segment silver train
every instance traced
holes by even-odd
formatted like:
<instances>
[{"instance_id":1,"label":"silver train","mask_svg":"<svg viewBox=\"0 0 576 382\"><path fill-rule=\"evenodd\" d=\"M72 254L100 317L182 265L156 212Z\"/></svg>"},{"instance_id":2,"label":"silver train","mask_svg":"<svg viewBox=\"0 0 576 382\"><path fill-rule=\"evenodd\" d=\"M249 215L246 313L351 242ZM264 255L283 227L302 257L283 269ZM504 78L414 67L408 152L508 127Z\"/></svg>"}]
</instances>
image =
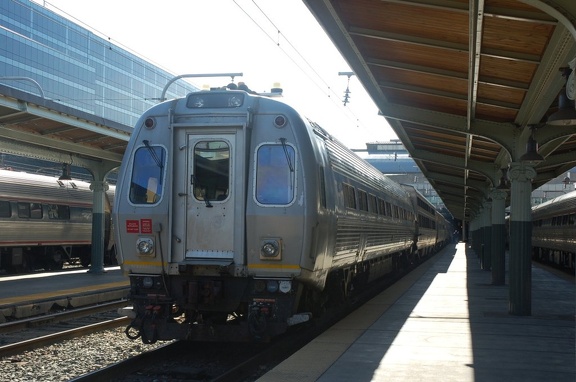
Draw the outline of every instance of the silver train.
<instances>
[{"instance_id":1,"label":"silver train","mask_svg":"<svg viewBox=\"0 0 576 382\"><path fill-rule=\"evenodd\" d=\"M220 89L193 93L184 98L169 100L151 108L139 119L130 139L119 174L113 217L119 264L130 278L132 307L125 312L134 319L125 332L132 340L141 337L144 343L174 339L242 341L263 340L285 332L287 328L321 314L330 304L346 301L355 289L376 279L410 267L412 263L440 248L451 240L449 224L414 188L397 184L354 154L320 127L280 101L238 90Z\"/></svg>"},{"instance_id":2,"label":"silver train","mask_svg":"<svg viewBox=\"0 0 576 382\"><path fill-rule=\"evenodd\" d=\"M65 262L80 262L87 267L91 260L92 204L93 204L92 193L88 183L80 181L61 181L53 177L1 169L0 177L0 272L11 273L41 269L53 270L62 268ZM105 240L106 255L104 260L106 264L115 263L114 242L111 233L111 220L110 215L114 194L114 186L106 194L105 213L106 217Z\"/></svg>"},{"instance_id":3,"label":"silver train","mask_svg":"<svg viewBox=\"0 0 576 382\"><path fill-rule=\"evenodd\" d=\"M532 235L532 255L534 260L544 263L551 264L571 273L575 274L576 248L576 191L573 191L536 206L532 208L532 218L533 222Z\"/></svg>"}]
</instances>

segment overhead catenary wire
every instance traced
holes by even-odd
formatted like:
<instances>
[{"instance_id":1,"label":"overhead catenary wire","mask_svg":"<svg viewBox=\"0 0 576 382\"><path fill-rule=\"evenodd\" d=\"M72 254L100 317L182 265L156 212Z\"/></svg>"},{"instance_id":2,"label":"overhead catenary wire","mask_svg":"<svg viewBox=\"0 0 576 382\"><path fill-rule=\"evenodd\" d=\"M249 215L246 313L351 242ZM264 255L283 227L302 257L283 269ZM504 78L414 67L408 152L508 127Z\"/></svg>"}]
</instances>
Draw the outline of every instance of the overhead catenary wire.
<instances>
[{"instance_id":1,"label":"overhead catenary wire","mask_svg":"<svg viewBox=\"0 0 576 382\"><path fill-rule=\"evenodd\" d=\"M313 85L321 91L338 110L344 114L358 126L365 125L352 109L348 107L342 108L341 93L334 90L338 86L331 86L329 82L325 79L326 75L321 74L317 68L301 52L301 50L294 45L289 37L284 34L277 24L260 5L257 1L252 0L253 5L258 11L274 29L275 33L271 34L257 19L255 13L247 11L245 6L241 5L237 0L233 0L234 4L240 9L253 24L257 26L260 30L298 69L302 73L309 79ZM82 25L107 41L116 45L130 53L134 54L170 73L172 72L148 57L130 48L103 32L82 21L59 8L48 1L42 1L45 7L49 6L70 19ZM101 101L108 101L107 99L97 98Z\"/></svg>"},{"instance_id":2,"label":"overhead catenary wire","mask_svg":"<svg viewBox=\"0 0 576 382\"><path fill-rule=\"evenodd\" d=\"M285 34L283 34L278 26L254 0L251 1L276 31L277 37L276 39L268 33L264 27L237 2L237 0L233 0L237 7L281 50L296 66L306 77L310 79L315 86L322 92L327 95L331 102L341 111L345 114L350 114L358 126L360 122L360 118L349 108L342 109L342 106L339 101L340 95L335 92L333 88L304 56L299 49L294 46ZM325 89L320 86L315 78L313 78L310 74L295 58L291 56L289 52L280 45L280 37L282 37L288 45L306 65L312 72L322 83L325 87Z\"/></svg>"}]
</instances>

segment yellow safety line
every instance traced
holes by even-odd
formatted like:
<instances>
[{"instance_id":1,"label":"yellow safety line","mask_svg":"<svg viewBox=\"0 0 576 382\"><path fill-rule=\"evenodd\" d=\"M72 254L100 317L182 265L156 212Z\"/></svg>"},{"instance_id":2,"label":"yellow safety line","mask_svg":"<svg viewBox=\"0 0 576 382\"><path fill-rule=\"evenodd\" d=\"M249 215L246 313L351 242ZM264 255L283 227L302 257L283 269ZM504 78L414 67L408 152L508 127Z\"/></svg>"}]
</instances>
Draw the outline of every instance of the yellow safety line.
<instances>
[{"instance_id":1,"label":"yellow safety line","mask_svg":"<svg viewBox=\"0 0 576 382\"><path fill-rule=\"evenodd\" d=\"M261 263L259 264L249 264L247 267L251 269L286 269L299 270L301 266L290 264L267 264ZM146 266L155 266L159 267L162 266L162 263L158 261L137 261L127 260L129 261L124 261L123 265ZM164 266L169 266L166 262Z\"/></svg>"},{"instance_id":2,"label":"yellow safety line","mask_svg":"<svg viewBox=\"0 0 576 382\"><path fill-rule=\"evenodd\" d=\"M162 262L160 261L135 261L127 260L123 262L123 265L128 265L147 266L156 266L160 267L162 266ZM168 264L166 261L163 265L168 266Z\"/></svg>"},{"instance_id":3,"label":"yellow safety line","mask_svg":"<svg viewBox=\"0 0 576 382\"><path fill-rule=\"evenodd\" d=\"M62 290L55 292L47 292L1 299L0 301L0 305L4 305L21 302L25 299L25 301L36 301L51 298L65 298L71 295L81 293L92 291L98 291L104 289L114 288L121 287L126 287L129 285L129 281L127 280L125 281L121 281L110 283L105 284L81 287L64 290Z\"/></svg>"},{"instance_id":4,"label":"yellow safety line","mask_svg":"<svg viewBox=\"0 0 576 382\"><path fill-rule=\"evenodd\" d=\"M300 266L298 265L282 264L266 264L260 263L258 264L250 264L249 263L248 268L255 269L290 269L299 270Z\"/></svg>"}]
</instances>

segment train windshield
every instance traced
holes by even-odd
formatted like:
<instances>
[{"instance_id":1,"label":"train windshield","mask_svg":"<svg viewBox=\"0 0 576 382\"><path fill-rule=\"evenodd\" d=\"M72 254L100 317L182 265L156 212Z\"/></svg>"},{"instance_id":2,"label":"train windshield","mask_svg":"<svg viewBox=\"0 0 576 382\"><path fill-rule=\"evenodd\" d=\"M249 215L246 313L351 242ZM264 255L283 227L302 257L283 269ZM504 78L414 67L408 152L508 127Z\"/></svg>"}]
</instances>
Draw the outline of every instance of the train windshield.
<instances>
[{"instance_id":1,"label":"train windshield","mask_svg":"<svg viewBox=\"0 0 576 382\"><path fill-rule=\"evenodd\" d=\"M286 205L291 203L294 199L295 187L295 175L294 171L295 157L295 151L293 147L283 143L282 145L274 144L267 144L260 147L257 152L256 187L255 191L256 195L256 199L259 203L267 205Z\"/></svg>"},{"instance_id":2,"label":"train windshield","mask_svg":"<svg viewBox=\"0 0 576 382\"><path fill-rule=\"evenodd\" d=\"M166 157L164 148L157 146L152 146L148 145L146 140L146 146L138 148L135 153L130 190L130 201L135 204L154 204L158 202L162 196L163 186L163 172L165 157Z\"/></svg>"}]
</instances>

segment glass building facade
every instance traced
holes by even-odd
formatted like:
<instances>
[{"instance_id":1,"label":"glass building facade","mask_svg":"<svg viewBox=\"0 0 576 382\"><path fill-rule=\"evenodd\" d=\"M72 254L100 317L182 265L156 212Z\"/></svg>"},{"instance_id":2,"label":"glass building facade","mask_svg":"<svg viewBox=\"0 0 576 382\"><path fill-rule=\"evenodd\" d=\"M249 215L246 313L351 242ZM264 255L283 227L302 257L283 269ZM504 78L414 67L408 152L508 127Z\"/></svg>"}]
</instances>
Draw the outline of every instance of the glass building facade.
<instances>
[{"instance_id":1,"label":"glass building facade","mask_svg":"<svg viewBox=\"0 0 576 382\"><path fill-rule=\"evenodd\" d=\"M92 32L40 5L26 0L1 0L0 5L0 83L37 95L40 91L33 81L39 84L46 98L70 107L129 126L134 126L139 116L147 109L158 102L164 87L175 75L156 66L96 35ZM174 98L198 89L185 81L179 80L169 87L166 98ZM23 76L34 81L20 80Z\"/></svg>"}]
</instances>

